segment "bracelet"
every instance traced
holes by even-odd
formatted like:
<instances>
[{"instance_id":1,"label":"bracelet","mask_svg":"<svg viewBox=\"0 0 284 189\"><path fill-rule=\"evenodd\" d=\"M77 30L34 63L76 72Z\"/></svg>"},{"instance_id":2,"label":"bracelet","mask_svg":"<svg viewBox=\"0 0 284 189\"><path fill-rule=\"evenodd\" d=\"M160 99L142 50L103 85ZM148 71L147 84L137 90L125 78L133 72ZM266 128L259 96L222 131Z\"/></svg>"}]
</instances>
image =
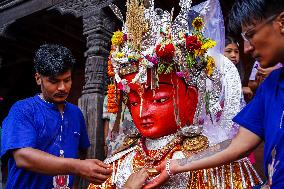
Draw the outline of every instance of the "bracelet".
<instances>
[{"instance_id":1,"label":"bracelet","mask_svg":"<svg viewBox=\"0 0 284 189\"><path fill-rule=\"evenodd\" d=\"M174 175L171 171L170 168L170 160L167 160L165 169L167 173L169 176L170 177Z\"/></svg>"}]
</instances>

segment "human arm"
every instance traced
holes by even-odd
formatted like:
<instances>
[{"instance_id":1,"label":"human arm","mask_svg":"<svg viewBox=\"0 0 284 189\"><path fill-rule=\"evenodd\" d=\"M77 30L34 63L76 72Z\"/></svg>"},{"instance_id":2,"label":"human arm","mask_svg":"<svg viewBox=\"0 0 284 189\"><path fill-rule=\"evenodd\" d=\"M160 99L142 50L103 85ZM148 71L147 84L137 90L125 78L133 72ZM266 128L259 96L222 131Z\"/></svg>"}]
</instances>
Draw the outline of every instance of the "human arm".
<instances>
[{"instance_id":1,"label":"human arm","mask_svg":"<svg viewBox=\"0 0 284 189\"><path fill-rule=\"evenodd\" d=\"M248 87L253 91L251 92L255 93L257 89L259 84L257 80L249 80L248 85Z\"/></svg>"},{"instance_id":2,"label":"human arm","mask_svg":"<svg viewBox=\"0 0 284 189\"><path fill-rule=\"evenodd\" d=\"M258 70L258 74L262 76L263 79L267 78L271 72L275 70L276 69L280 68L278 64L276 65L271 67L265 68L258 67L257 70Z\"/></svg>"},{"instance_id":3,"label":"human arm","mask_svg":"<svg viewBox=\"0 0 284 189\"><path fill-rule=\"evenodd\" d=\"M253 92L250 87L242 87L242 89L245 99L250 100L251 100L253 96Z\"/></svg>"},{"instance_id":4,"label":"human arm","mask_svg":"<svg viewBox=\"0 0 284 189\"><path fill-rule=\"evenodd\" d=\"M280 68L279 67L279 65L274 65L276 66L265 68L261 68L259 65L256 69L257 71L255 75L255 80L250 80L248 84L248 86L253 90L251 91L256 91L256 90L259 86L264 80L264 79L268 77L270 73L276 69Z\"/></svg>"},{"instance_id":5,"label":"human arm","mask_svg":"<svg viewBox=\"0 0 284 189\"><path fill-rule=\"evenodd\" d=\"M63 158L51 155L51 154L32 148L26 148L17 149L13 151L13 156L16 162L17 167L28 170L44 174L54 175L67 174L73 174L81 176L91 182L96 183L102 183L110 176L112 171L109 166L100 161L96 159L90 159L82 160L70 158Z\"/></svg>"},{"instance_id":6,"label":"human arm","mask_svg":"<svg viewBox=\"0 0 284 189\"><path fill-rule=\"evenodd\" d=\"M141 189L145 183L145 182L149 175L148 174L146 169L144 168L139 171L135 173L134 173L131 175L130 176L125 184L124 189Z\"/></svg>"},{"instance_id":7,"label":"human arm","mask_svg":"<svg viewBox=\"0 0 284 189\"><path fill-rule=\"evenodd\" d=\"M233 161L245 156L259 144L261 143L261 138L257 135L246 129L240 126L239 132L226 149L218 153L214 154L210 153L205 153L202 157L197 154L187 158L176 160L170 160L170 172L174 174L194 170L209 168L219 166ZM169 175L166 170L166 162L164 162L155 169L161 173L158 178L155 179L145 186L145 189L149 189L158 187L164 183L169 179Z\"/></svg>"}]
</instances>

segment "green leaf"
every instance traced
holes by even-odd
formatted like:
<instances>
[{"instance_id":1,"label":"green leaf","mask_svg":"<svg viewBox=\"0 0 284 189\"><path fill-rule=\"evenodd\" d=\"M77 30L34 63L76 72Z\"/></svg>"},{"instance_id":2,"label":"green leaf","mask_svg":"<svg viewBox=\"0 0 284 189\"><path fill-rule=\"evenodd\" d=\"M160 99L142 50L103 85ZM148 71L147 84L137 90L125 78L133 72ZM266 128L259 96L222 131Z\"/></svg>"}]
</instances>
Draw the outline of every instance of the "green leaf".
<instances>
[{"instance_id":1,"label":"green leaf","mask_svg":"<svg viewBox=\"0 0 284 189\"><path fill-rule=\"evenodd\" d=\"M186 61L188 65L189 68L193 68L192 67L195 63L195 62L191 54L189 52L186 56Z\"/></svg>"}]
</instances>

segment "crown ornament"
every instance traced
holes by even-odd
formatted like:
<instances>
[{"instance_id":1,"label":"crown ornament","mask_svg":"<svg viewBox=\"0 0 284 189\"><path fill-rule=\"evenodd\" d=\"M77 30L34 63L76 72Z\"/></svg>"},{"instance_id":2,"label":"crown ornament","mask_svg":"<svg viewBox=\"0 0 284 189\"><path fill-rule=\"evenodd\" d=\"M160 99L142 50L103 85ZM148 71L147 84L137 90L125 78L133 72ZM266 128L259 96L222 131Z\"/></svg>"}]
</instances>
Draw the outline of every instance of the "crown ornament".
<instances>
[{"instance_id":1,"label":"crown ornament","mask_svg":"<svg viewBox=\"0 0 284 189\"><path fill-rule=\"evenodd\" d=\"M205 81L208 77L213 81L217 81L220 77L217 69L215 69L215 62L213 58L207 54L208 50L216 45L215 41L204 36L204 19L198 14L189 15L187 11L191 4L191 0L181 0L180 5L182 6L180 14L173 20L173 13L174 9L170 12L159 9L154 9L154 0L145 1L139 0L128 0L126 3L127 9L125 23L118 8L113 3L110 7L117 16L123 23L123 27L121 31L114 32L111 40L112 44L108 62L108 73L111 81L108 92L109 98L108 111L116 114L120 91L128 93L130 91L129 84L122 76L133 73L137 73L131 83L137 83L142 85L147 82L147 70L150 69L151 77L151 89L158 87L159 75L175 72L176 75L184 79L187 85L197 87L199 94L203 95L202 99L198 99L201 107L205 104L215 104L219 91L215 92L211 97L206 96L206 86ZM210 105L206 106L209 112ZM197 110L196 114L202 114Z\"/></svg>"}]
</instances>

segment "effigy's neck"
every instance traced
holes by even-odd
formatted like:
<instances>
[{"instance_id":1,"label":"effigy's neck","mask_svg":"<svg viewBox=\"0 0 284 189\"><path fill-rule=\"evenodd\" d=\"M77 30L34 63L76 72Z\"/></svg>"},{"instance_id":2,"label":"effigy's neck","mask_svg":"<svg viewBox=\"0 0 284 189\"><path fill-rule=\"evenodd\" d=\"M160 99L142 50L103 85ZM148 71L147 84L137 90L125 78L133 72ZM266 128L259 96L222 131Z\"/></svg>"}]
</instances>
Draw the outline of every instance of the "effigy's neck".
<instances>
[{"instance_id":1,"label":"effigy's neck","mask_svg":"<svg viewBox=\"0 0 284 189\"><path fill-rule=\"evenodd\" d=\"M169 135L154 139L146 138L145 139L145 146L147 150L159 150L166 146L176 138L178 137L177 133L176 133Z\"/></svg>"}]
</instances>

